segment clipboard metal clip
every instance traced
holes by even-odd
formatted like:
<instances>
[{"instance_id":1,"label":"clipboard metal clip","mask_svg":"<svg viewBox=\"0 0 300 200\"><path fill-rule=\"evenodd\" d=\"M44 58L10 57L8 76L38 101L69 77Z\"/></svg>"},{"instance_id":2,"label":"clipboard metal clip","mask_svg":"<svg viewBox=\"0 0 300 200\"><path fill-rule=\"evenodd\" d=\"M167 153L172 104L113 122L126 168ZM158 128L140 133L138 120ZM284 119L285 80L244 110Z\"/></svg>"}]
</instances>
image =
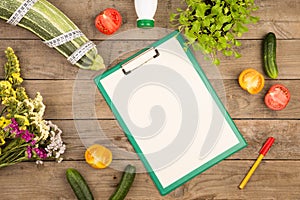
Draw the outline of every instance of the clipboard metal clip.
<instances>
[{"instance_id":1,"label":"clipboard metal clip","mask_svg":"<svg viewBox=\"0 0 300 200\"><path fill-rule=\"evenodd\" d=\"M159 56L160 54L158 50L153 47L152 47L135 57L131 59L125 63L121 65L123 73L126 75L130 73L130 72L143 65L149 61Z\"/></svg>"}]
</instances>

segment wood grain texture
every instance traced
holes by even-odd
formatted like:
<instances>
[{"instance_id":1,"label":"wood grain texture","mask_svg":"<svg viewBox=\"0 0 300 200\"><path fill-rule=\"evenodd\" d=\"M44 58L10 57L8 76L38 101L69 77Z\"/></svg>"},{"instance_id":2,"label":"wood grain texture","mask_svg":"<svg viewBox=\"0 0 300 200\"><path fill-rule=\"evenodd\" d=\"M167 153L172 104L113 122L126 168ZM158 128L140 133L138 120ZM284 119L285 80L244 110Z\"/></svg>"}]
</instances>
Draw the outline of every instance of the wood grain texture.
<instances>
[{"instance_id":1,"label":"wood grain texture","mask_svg":"<svg viewBox=\"0 0 300 200\"><path fill-rule=\"evenodd\" d=\"M123 24L118 32L120 32L135 28L137 16L134 9L133 1L119 0L88 1L72 0L67 1L61 0L48 0L66 14L90 39L105 39L110 37L98 32L94 25L94 19L102 10L108 7L113 7L119 10L123 18ZM243 38L260 39L267 31L274 31L280 39L293 39L300 38L299 25L300 21L298 11L299 13L299 3L295 0L290 0L284 1L276 0L272 1L268 0L269 1L255 1L260 8L260 9L253 14L256 16L260 17L260 22L256 24L249 26L249 32L244 35ZM155 21L157 27L175 29L170 25L169 18L170 14L176 12L176 7L184 8L186 7L181 0L169 0L165 1L159 1L158 8L155 16L156 22ZM4 29L0 29L0 38L5 39L13 39L27 38L37 39L37 37L27 31L17 27L8 26L3 20L0 23ZM82 12L77 12L79 7ZM156 37L153 34L151 38Z\"/></svg>"},{"instance_id":2,"label":"wood grain texture","mask_svg":"<svg viewBox=\"0 0 300 200\"><path fill-rule=\"evenodd\" d=\"M212 84L218 91L230 115L247 142L248 146L180 187L166 196L161 197L143 166L103 98L92 81L94 77L102 72L85 71L73 66L59 53L43 44L38 37L19 27L13 27L0 19L0 67L6 62L3 51L9 46L13 47L20 59L22 75L25 79L24 85L32 98L38 90L43 95L46 106L45 117L59 126L63 131L63 138L67 145L64 161L60 164L48 160L41 166L36 166L34 162L27 162L0 169L1 200L28 199L76 199L65 177L65 170L71 167L79 170L85 177L96 199L107 199L117 186L125 166L130 163L135 165L140 170L126 199L142 200L173 199L193 200L222 199L254 199L280 199L297 200L300 196L300 120L300 72L299 68L300 42L300 3L296 0L257 0L256 4L261 8L253 14L261 18L257 24L249 25L249 31L241 37L242 46L236 49L243 55L240 59L221 57L221 65L216 68L202 60L201 53L194 52ZM66 14L98 47L108 66L119 61L138 49L154 42L176 28L170 25L169 16L178 7L185 8L181 0L170 0L160 1L155 15L157 32L136 29L136 17L133 1L123 0L82 1L78 0L48 0ZM253 68L263 73L262 49L262 39L270 30L277 35L277 62L279 69L278 79L272 80L266 77L265 87L262 92L256 95L250 95L239 87L237 79L241 71L246 68ZM96 142L105 145L113 151L113 161L109 169L99 170L92 169L84 161L85 146ZM94 19L99 12L108 7L118 8L123 17L123 24L117 34L110 36L102 35L94 26ZM264 105L263 98L270 85L281 82L291 90L291 100L286 109L279 111L271 111ZM275 143L244 190L239 190L237 187L255 160L262 145L269 136L276 137ZM3 79L3 70L0 69L0 78Z\"/></svg>"},{"instance_id":3,"label":"wood grain texture","mask_svg":"<svg viewBox=\"0 0 300 200\"><path fill-rule=\"evenodd\" d=\"M89 80L100 72L81 70L67 62L66 58L54 50L49 48L40 41L36 40L3 40L0 44L0 67L6 62L4 51L8 46L11 46L19 57L21 65L22 74L25 79L76 79L80 78ZM263 73L262 40L242 40L242 46L236 49L242 54L242 57L238 59L229 57L226 58L221 56L221 65L216 68L208 61L204 61L203 56L201 52L193 52L207 74L208 78L213 79L221 78L226 79L237 79L240 72L246 68L253 68ZM298 60L300 49L300 40L277 40L277 53L276 53L279 72L278 79L297 79L300 75ZM113 41L106 41L102 43L97 41L94 43L100 47L104 48L98 51L102 52L107 66L125 57L128 53L141 49L141 47L145 47L154 42L153 40L143 40L125 41L115 40ZM106 48L113 49L113 51L107 52ZM3 70L0 70L0 76L3 77ZM264 78L269 79L266 74Z\"/></svg>"},{"instance_id":4,"label":"wood grain texture","mask_svg":"<svg viewBox=\"0 0 300 200\"><path fill-rule=\"evenodd\" d=\"M242 150L231 156L227 159L233 160L244 159L242 160L256 159L260 148L269 136L276 138L275 144L267 155L266 159L279 160L296 160L300 159L300 147L299 143L300 137L300 124L299 120L233 120L249 145ZM117 120L51 120L56 124L63 129L63 138L66 143L68 148L65 155L65 160L83 160L84 151L86 146L93 143L98 143L108 147L112 150L113 156L115 160L138 159L138 156L132 154L134 151L127 138L118 124Z\"/></svg>"},{"instance_id":5,"label":"wood grain texture","mask_svg":"<svg viewBox=\"0 0 300 200\"><path fill-rule=\"evenodd\" d=\"M160 196L151 179L147 173L138 173L130 190L126 199L166 199L170 200L175 199L191 200L222 199L296 199L300 196L299 186L300 174L298 170L300 166L299 161L263 161L244 190L238 190L238 185L253 162L254 161L224 161L188 182L181 187L164 197ZM69 161L59 164L52 162L46 162L41 166L37 166L33 163L23 163L7 168L1 169L0 180L2 198L9 199L42 199L46 200L59 199L76 199L65 177L65 172L67 168L74 168L78 169L85 179L94 195L95 199L108 199L110 195L114 192L123 172L110 168L99 170L95 170L82 161ZM137 166L139 166L139 161L129 161ZM119 163L126 163L128 161L120 160Z\"/></svg>"},{"instance_id":6,"label":"wood grain texture","mask_svg":"<svg viewBox=\"0 0 300 200\"><path fill-rule=\"evenodd\" d=\"M46 114L46 118L53 119L114 119L114 116L101 94L92 80L25 80L24 85L27 89L28 93L32 98L38 90L43 95L45 104L47 105ZM296 94L300 89L300 80L280 80L280 83L286 86L291 91L291 100L285 109L281 111L273 111L266 107L264 103L264 96L272 85L279 82L278 80L267 80L263 89L259 94L251 95L246 91L241 89L236 80L229 80L217 81L218 84L223 84L224 88L222 87L226 95L226 99L224 99L224 104L232 118L237 119L250 119L254 118L265 119L300 119L300 97ZM214 84L214 80L211 80L212 84ZM220 88L220 85L215 86Z\"/></svg>"}]
</instances>

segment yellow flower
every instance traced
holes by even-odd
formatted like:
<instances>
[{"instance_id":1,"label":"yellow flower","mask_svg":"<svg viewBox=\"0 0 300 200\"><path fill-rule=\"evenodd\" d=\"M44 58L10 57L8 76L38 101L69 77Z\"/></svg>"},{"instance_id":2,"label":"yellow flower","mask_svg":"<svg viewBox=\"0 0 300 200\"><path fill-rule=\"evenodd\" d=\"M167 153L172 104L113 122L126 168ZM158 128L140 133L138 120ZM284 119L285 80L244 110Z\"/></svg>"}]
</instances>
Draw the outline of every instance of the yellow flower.
<instances>
[{"instance_id":1,"label":"yellow flower","mask_svg":"<svg viewBox=\"0 0 300 200\"><path fill-rule=\"evenodd\" d=\"M15 72L10 75L12 76L7 79L11 82L12 85L20 85L23 81L24 80L20 77L20 73L19 72Z\"/></svg>"},{"instance_id":2,"label":"yellow flower","mask_svg":"<svg viewBox=\"0 0 300 200\"><path fill-rule=\"evenodd\" d=\"M27 129L26 128L25 126L29 126L30 125L29 121L27 117L21 115L15 114L14 117L15 119L19 119L20 121L20 123L21 127L19 127L23 130Z\"/></svg>"},{"instance_id":3,"label":"yellow flower","mask_svg":"<svg viewBox=\"0 0 300 200\"><path fill-rule=\"evenodd\" d=\"M16 98L20 101L22 101L29 98L28 97L27 95L24 87L20 87L16 88Z\"/></svg>"},{"instance_id":4,"label":"yellow flower","mask_svg":"<svg viewBox=\"0 0 300 200\"><path fill-rule=\"evenodd\" d=\"M0 146L4 145L5 143L5 141L3 137L1 135L0 138ZM0 153L1 155L1 151Z\"/></svg>"},{"instance_id":5,"label":"yellow flower","mask_svg":"<svg viewBox=\"0 0 300 200\"><path fill-rule=\"evenodd\" d=\"M4 128L10 124L12 122L10 120L5 118L6 117L1 116L0 119L0 127L1 129Z\"/></svg>"},{"instance_id":6,"label":"yellow flower","mask_svg":"<svg viewBox=\"0 0 300 200\"><path fill-rule=\"evenodd\" d=\"M11 88L11 83L7 81L0 81L0 85L1 89L4 88Z\"/></svg>"},{"instance_id":7,"label":"yellow flower","mask_svg":"<svg viewBox=\"0 0 300 200\"><path fill-rule=\"evenodd\" d=\"M11 90L12 90L12 86L10 82L6 81L0 81L0 93L1 97L10 96Z\"/></svg>"}]
</instances>

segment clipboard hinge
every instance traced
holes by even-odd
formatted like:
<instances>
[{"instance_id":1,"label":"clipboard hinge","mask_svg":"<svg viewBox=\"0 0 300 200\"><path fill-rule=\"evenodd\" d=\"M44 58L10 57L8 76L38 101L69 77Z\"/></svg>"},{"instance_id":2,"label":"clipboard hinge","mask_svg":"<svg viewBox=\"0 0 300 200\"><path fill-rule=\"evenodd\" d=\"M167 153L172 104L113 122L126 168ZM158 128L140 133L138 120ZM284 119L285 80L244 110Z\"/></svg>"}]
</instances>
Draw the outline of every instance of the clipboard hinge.
<instances>
[{"instance_id":1,"label":"clipboard hinge","mask_svg":"<svg viewBox=\"0 0 300 200\"><path fill-rule=\"evenodd\" d=\"M153 47L150 48L137 56L131 59L125 63L121 65L123 73L126 75L130 73L130 72L143 65L149 61L159 56L160 54L158 50Z\"/></svg>"}]
</instances>

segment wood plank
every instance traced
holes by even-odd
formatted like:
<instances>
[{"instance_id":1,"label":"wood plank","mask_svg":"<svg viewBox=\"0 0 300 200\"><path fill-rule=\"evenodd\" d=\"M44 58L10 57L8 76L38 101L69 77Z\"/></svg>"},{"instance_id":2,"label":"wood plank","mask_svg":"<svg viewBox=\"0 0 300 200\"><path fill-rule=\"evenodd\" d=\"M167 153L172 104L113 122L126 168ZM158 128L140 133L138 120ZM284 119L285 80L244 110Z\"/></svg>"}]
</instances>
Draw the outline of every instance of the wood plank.
<instances>
[{"instance_id":1,"label":"wood plank","mask_svg":"<svg viewBox=\"0 0 300 200\"><path fill-rule=\"evenodd\" d=\"M229 113L233 118L246 119L253 119L257 118L266 119L295 119L300 116L300 112L298 112L300 106L298 103L300 98L297 94L299 90L298 86L300 82L299 80L267 80L263 89L260 93L255 95L251 95L246 91L241 89L236 80L224 80L224 83L226 95L226 101L225 105ZM268 90L272 85L277 83L280 83L286 86L289 90L291 94L291 98L289 103L285 109L280 111L274 111L265 106L264 97Z\"/></svg>"},{"instance_id":2,"label":"wood plank","mask_svg":"<svg viewBox=\"0 0 300 200\"><path fill-rule=\"evenodd\" d=\"M134 154L134 150L122 130L119 126L117 120L51 120L63 130L63 139L67 145L67 150L64 156L65 160L83 160L84 158L85 146L89 146L94 143L98 143L107 147L112 151L114 160L127 159L125 160L138 159L138 156ZM300 160L300 146L298 145L300 140L300 124L299 120L235 120L234 122L249 145L242 150L232 155L227 159L254 159L258 156L258 152L267 138L272 136L277 140L265 159L296 160Z\"/></svg>"},{"instance_id":3,"label":"wood plank","mask_svg":"<svg viewBox=\"0 0 300 200\"><path fill-rule=\"evenodd\" d=\"M65 170L71 167L79 170L85 177L96 199L107 199L117 186L125 166L130 163L136 165L139 172L126 199L181 199L185 200L218 199L299 199L300 193L300 148L299 144L300 138L300 98L298 94L300 85L299 57L300 47L300 20L299 16L300 4L295 0L280 1L276 0L255 1L261 8L253 14L260 17L259 23L249 26L249 31L240 38L243 44L239 49L242 55L241 59L223 58L218 70L200 62L212 83L221 95L228 112L233 118L235 123L247 142L248 146L185 184L165 197L160 196L153 183L106 103L91 79L100 73L79 69L70 65L63 56L46 46L34 35L27 30L9 25L0 19L0 52L8 46L12 46L21 60L22 73L25 78L24 85L31 97L38 91L42 93L46 107L46 119L50 119L63 130L63 139L67 145L67 150L64 156L65 160L61 164L45 160L44 165L36 166L34 162L26 162L9 167L0 169L1 199L76 199L65 177ZM72 0L49 0L70 17L86 35L98 45L104 44L105 62L115 62L128 56L140 46L144 47L175 29L169 22L169 15L179 7L184 7L181 0L173 0L159 1L158 9L155 16L157 29L147 30L137 29L133 1L119 0L86 1ZM238 75L243 69L251 67L263 73L263 67L261 50L262 40L265 34L271 31L277 35L277 63L279 67L279 77L275 80L266 79L265 86L262 92L256 95L251 95L241 89L237 82ZM102 9L115 6L123 15L123 25L117 33L112 36L103 35L94 28L94 18ZM85 147L96 142L104 145L113 151L113 161L109 168L102 170L96 170L87 165L84 160ZM291 101L285 110L276 112L270 110L264 105L263 98L269 87L275 83L282 83L291 90ZM266 139L271 136L276 137L275 143L253 176L245 189L241 191L237 187L257 157L259 150ZM0 53L0 67L5 61L4 53ZM0 70L0 79L4 78L2 70ZM200 53L196 53L197 58L201 60Z\"/></svg>"},{"instance_id":4,"label":"wood plank","mask_svg":"<svg viewBox=\"0 0 300 200\"><path fill-rule=\"evenodd\" d=\"M297 199L300 194L300 175L298 171L300 165L300 161L263 161L248 184L245 189L241 191L237 187L251 165L254 161L224 161L188 182L176 190L164 197L160 196L148 174L144 173L138 173L132 186L128 194L127 199L179 199L187 200L195 199L263 199L267 197L269 199ZM85 162L75 161L70 161L59 164L52 162L45 162L44 165L36 167L34 163L24 163L1 169L0 177L1 191L1 198L6 199L62 199L76 199L65 177L65 172L68 167L76 168L85 178L90 187L95 199L106 199L112 194L121 178L122 172L111 168L100 170L91 169ZM125 165L129 163L138 165L138 163L125 161L120 161L120 165Z\"/></svg>"},{"instance_id":5,"label":"wood plank","mask_svg":"<svg viewBox=\"0 0 300 200\"><path fill-rule=\"evenodd\" d=\"M79 68L68 63L65 57L54 50L47 47L39 41L31 40L5 40L0 42L0 50L2 52L10 45L15 51L20 60L22 72L22 76L26 79L89 79L101 73L101 72L79 70ZM247 68L253 68L263 73L263 61L261 49L262 45L262 40L242 40L243 45L237 49L242 55L242 57L238 59L231 57L227 57L221 56L221 65L217 67L211 65L210 61L205 61L202 54L198 51L194 53L200 64L210 79L237 79L241 71ZM277 40L277 62L279 70L279 74L278 79L297 79L300 75L298 60L298 56L300 51L300 40ZM125 58L133 52L147 46L153 42L148 40L142 41L121 41L117 40L115 41L96 42L107 66L118 61ZM0 67L6 62L5 54L0 52ZM0 77L3 77L3 70L0 70ZM109 51L105 50L108 45L111 50Z\"/></svg>"},{"instance_id":6,"label":"wood plank","mask_svg":"<svg viewBox=\"0 0 300 200\"><path fill-rule=\"evenodd\" d=\"M75 78L79 70L78 67L71 65L64 56L59 53L55 50L50 48L45 45L40 41L30 40L1 40L0 45L0 65L1 67L0 71L1 77L2 79L4 71L2 67L7 60L4 53L7 47L12 47L14 50L20 61L22 77L26 79L66 79Z\"/></svg>"},{"instance_id":7,"label":"wood plank","mask_svg":"<svg viewBox=\"0 0 300 200\"><path fill-rule=\"evenodd\" d=\"M115 7L120 11L123 17L123 24L118 33L128 30L136 28L136 22L137 16L134 9L134 5L132 1L121 0L109 1L111 0L95 1L89 1L88 3L78 0L71 0L67 1L59 0L49 0L53 4L66 14L90 39L105 39L109 37L100 33L94 26L94 19L100 11L108 7ZM299 29L300 25L300 20L298 15L299 9L299 4L294 0L281 1L279 0L268 0L266 1L258 1L256 2L260 9L253 14L260 17L261 21L257 24L249 26L250 31L243 36L244 39L262 38L266 32L273 31L277 34L280 39L287 39L300 38L300 33ZM185 5L180 3L180 0L170 0L166 1L159 1L158 8L155 16L156 22L156 27L168 28L169 29L175 29L170 24L169 20L170 13L175 12L177 7L185 8ZM25 30L5 24L4 20L1 20L0 25L0 38L7 39L16 38L14 39L26 38L37 39L37 37ZM156 37L157 40L157 35L149 35L151 38ZM79 7L82 12L77 12Z\"/></svg>"},{"instance_id":8,"label":"wood plank","mask_svg":"<svg viewBox=\"0 0 300 200\"><path fill-rule=\"evenodd\" d=\"M54 81L48 80L27 80L23 83L32 99L36 92L40 92L44 98L44 102L47 107L45 117L49 119L114 119L114 117L106 102L96 87L92 80L76 80L76 82L68 80L58 80ZM264 119L300 119L300 97L296 95L300 89L300 80L267 80L264 88L259 94L251 95L247 92L241 89L236 80L223 80L224 88L223 90L226 95L226 99L224 99L224 104L232 118L239 119L253 119L257 118ZM287 107L281 111L273 111L266 107L263 101L265 95L268 89L275 83L280 83L286 86L291 91L291 99ZM222 89L221 85L216 85L217 89L222 93ZM220 80L215 83L220 83Z\"/></svg>"},{"instance_id":9,"label":"wood plank","mask_svg":"<svg viewBox=\"0 0 300 200\"><path fill-rule=\"evenodd\" d=\"M199 51L194 51L195 56L209 79L237 79L239 75L243 70L247 68L251 68L255 69L264 75L265 79L271 79L263 72L263 55L262 50L263 40L242 40L242 46L235 49L243 56L237 59L234 57L226 57L220 54L218 54L221 61L220 65L216 67L212 65L210 61L205 61L203 54ZM279 74L277 79L299 79L298 61L298 57L300 50L300 40L277 40L276 61L278 66Z\"/></svg>"}]
</instances>

